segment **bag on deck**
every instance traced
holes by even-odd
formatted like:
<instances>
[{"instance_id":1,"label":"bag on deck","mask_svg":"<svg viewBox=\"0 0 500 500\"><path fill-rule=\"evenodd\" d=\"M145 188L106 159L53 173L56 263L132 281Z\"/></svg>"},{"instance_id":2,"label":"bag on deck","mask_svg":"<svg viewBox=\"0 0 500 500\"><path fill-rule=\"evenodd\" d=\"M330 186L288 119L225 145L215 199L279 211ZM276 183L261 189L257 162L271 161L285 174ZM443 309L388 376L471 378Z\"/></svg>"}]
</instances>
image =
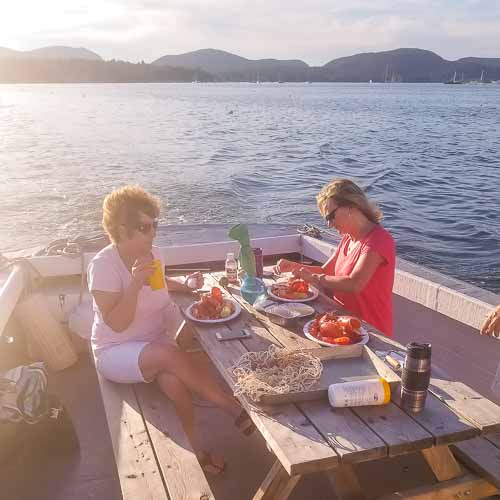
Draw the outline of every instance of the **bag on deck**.
<instances>
[{"instance_id":1,"label":"bag on deck","mask_svg":"<svg viewBox=\"0 0 500 500\"><path fill-rule=\"evenodd\" d=\"M44 449L71 450L79 447L78 438L70 418L58 398L49 394L47 390L47 374L43 363L34 363L30 365L16 367L0 375L0 430L0 436L4 436L6 442L0 444L1 453L0 462L6 457L4 452L9 448L9 455L14 451L18 451L27 446L31 448Z\"/></svg>"},{"instance_id":2,"label":"bag on deck","mask_svg":"<svg viewBox=\"0 0 500 500\"><path fill-rule=\"evenodd\" d=\"M42 363L34 363L27 366L19 366L8 371L0 377L0 423L10 422L15 423L25 422L29 424L34 424L42 418L48 413L47 374Z\"/></svg>"}]
</instances>

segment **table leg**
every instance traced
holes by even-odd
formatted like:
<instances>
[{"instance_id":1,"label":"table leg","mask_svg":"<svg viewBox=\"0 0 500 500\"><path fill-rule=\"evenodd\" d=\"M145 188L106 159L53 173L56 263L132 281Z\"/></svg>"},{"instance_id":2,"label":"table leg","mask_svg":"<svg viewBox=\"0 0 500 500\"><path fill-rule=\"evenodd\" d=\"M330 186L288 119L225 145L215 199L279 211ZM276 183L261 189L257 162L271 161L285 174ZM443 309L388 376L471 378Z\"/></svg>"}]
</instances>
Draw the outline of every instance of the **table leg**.
<instances>
[{"instance_id":1,"label":"table leg","mask_svg":"<svg viewBox=\"0 0 500 500\"><path fill-rule=\"evenodd\" d=\"M464 473L463 469L457 461L447 445L442 445L422 450L422 454L439 482L457 478L463 475Z\"/></svg>"},{"instance_id":2,"label":"table leg","mask_svg":"<svg viewBox=\"0 0 500 500\"><path fill-rule=\"evenodd\" d=\"M302 476L300 475L289 476L288 474L279 461L278 459L274 464L253 498L253 500L286 500L290 495L296 485Z\"/></svg>"},{"instance_id":3,"label":"table leg","mask_svg":"<svg viewBox=\"0 0 500 500\"><path fill-rule=\"evenodd\" d=\"M363 491L357 476L352 465L348 464L344 464L330 471L325 472L334 490L338 500L362 500L366 498Z\"/></svg>"}]
</instances>

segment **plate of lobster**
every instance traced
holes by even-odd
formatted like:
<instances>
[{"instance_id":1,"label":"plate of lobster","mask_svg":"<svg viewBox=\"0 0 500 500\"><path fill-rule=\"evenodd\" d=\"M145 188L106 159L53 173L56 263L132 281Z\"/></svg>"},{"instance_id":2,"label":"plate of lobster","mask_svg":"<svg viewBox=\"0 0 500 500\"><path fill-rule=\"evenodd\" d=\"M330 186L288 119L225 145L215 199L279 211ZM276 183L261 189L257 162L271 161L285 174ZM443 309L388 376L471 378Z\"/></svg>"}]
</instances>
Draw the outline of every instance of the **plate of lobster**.
<instances>
[{"instance_id":1,"label":"plate of lobster","mask_svg":"<svg viewBox=\"0 0 500 500\"><path fill-rule=\"evenodd\" d=\"M319 291L304 280L296 278L292 278L287 281L278 282L270 286L268 290L268 293L270 297L276 300L287 302L306 302L315 300L319 296Z\"/></svg>"},{"instance_id":2,"label":"plate of lobster","mask_svg":"<svg viewBox=\"0 0 500 500\"><path fill-rule=\"evenodd\" d=\"M361 321L357 318L349 316L341 316L337 315L332 312L327 312L306 323L303 330L305 336L321 345L330 347L337 346L360 344L367 344L369 340L369 334L361 325Z\"/></svg>"},{"instance_id":3,"label":"plate of lobster","mask_svg":"<svg viewBox=\"0 0 500 500\"><path fill-rule=\"evenodd\" d=\"M241 306L233 299L224 298L221 289L217 287L213 287L209 294L202 294L200 301L193 303L186 309L185 313L188 318L196 322L209 324L227 322L237 317L241 311Z\"/></svg>"}]
</instances>

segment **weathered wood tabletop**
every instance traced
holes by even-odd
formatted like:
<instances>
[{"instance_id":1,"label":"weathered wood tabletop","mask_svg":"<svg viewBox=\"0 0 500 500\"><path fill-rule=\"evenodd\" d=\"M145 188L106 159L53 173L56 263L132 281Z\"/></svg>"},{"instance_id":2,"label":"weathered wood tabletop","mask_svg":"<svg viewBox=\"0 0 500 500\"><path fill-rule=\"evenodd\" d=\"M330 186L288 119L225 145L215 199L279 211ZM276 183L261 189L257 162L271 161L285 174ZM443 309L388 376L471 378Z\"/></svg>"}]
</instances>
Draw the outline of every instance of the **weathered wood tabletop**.
<instances>
[{"instance_id":1,"label":"weathered wood tabletop","mask_svg":"<svg viewBox=\"0 0 500 500\"><path fill-rule=\"evenodd\" d=\"M363 488L353 470L352 464L415 452L421 452L434 473L438 482L434 489L445 497L452 491L457 491L455 482L458 477L465 491L471 491L470 499L495 492L487 481L474 475L466 474L447 446L482 435L488 436L500 431L500 407L460 382L450 379L433 366L433 374L425 408L419 415L406 413L400 406L399 391L394 391L389 405L353 408L331 408L327 399L264 407L241 397L241 401L277 459L268 475L255 495L254 499L287 498L302 475L320 471L327 473L339 499L363 498ZM211 325L192 323L200 343L231 388L235 383L231 368L243 354L249 351L267 350L271 344L289 348L317 348L318 344L304 337L301 329L306 319L293 331L276 325L241 298L238 287L230 285L227 291L243 307L239 317L227 323ZM363 324L370 333L368 348L372 351L405 351L402 346L382 335L369 325ZM221 342L215 339L215 332L225 330L240 331L245 328L253 334L247 339ZM311 304L317 312L333 311L344 313L340 306L323 294ZM216 286L222 273L207 273L204 280L208 286ZM178 295L175 299L183 310L193 302L192 297ZM403 498L418 498L409 494Z\"/></svg>"}]
</instances>

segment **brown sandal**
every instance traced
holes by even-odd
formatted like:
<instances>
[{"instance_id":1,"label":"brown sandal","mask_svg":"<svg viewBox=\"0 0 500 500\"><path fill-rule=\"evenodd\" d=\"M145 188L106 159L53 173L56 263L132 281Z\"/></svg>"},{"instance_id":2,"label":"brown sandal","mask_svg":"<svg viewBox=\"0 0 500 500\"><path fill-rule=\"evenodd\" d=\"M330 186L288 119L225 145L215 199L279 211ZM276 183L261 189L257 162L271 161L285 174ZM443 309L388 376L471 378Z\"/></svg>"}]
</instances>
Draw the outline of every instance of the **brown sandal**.
<instances>
[{"instance_id":1,"label":"brown sandal","mask_svg":"<svg viewBox=\"0 0 500 500\"><path fill-rule=\"evenodd\" d=\"M222 465L217 464L214 460L213 455L207 451L203 451L197 455L198 460L201 467L203 471L209 474L214 475L218 475L224 472L226 467L225 461Z\"/></svg>"},{"instance_id":2,"label":"brown sandal","mask_svg":"<svg viewBox=\"0 0 500 500\"><path fill-rule=\"evenodd\" d=\"M249 436L256 430L256 426L255 426L246 410L243 409L239 415L234 422L237 428L241 430L245 436Z\"/></svg>"}]
</instances>

